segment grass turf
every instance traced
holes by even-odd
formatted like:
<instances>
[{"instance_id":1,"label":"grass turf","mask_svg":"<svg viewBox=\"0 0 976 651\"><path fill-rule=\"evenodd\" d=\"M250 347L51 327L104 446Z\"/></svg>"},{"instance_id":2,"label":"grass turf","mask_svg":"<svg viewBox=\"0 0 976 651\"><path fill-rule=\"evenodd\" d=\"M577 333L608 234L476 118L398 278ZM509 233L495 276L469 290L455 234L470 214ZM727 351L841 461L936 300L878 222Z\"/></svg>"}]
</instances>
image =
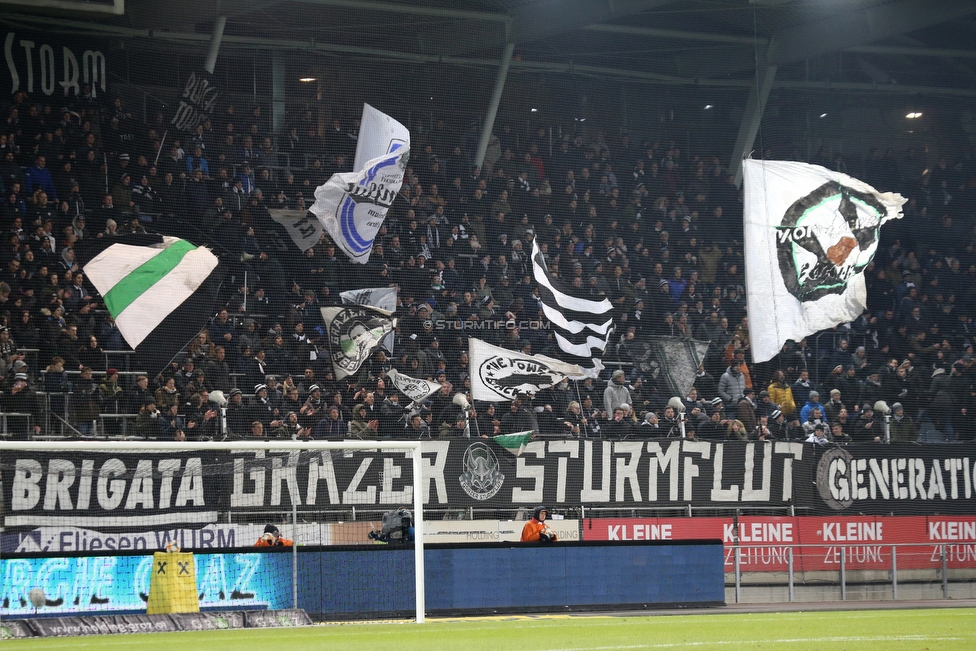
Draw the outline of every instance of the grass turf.
<instances>
[{"instance_id":1,"label":"grass turf","mask_svg":"<svg viewBox=\"0 0 976 651\"><path fill-rule=\"evenodd\" d=\"M950 651L976 649L976 613L971 609L876 610L872 611L686 615L680 616L495 618L442 621L433 620L421 626L412 623L354 624L292 629L258 629L200 632L142 634L4 641L3 648L44 649L133 649L137 651L171 651L175 648L203 648L209 651L274 648L296 651L305 649L354 650L390 648L402 651L441 649L470 651L531 650L563 651L653 649L836 649L896 651L901 649Z\"/></svg>"}]
</instances>

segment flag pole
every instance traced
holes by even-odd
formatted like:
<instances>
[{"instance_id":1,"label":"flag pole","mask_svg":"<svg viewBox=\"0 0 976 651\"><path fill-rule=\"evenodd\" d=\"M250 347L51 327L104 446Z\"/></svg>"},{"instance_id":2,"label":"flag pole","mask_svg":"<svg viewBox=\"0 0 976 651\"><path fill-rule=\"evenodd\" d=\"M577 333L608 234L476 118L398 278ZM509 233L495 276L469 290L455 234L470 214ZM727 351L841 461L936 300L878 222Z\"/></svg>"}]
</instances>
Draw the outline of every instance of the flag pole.
<instances>
[{"instance_id":1,"label":"flag pole","mask_svg":"<svg viewBox=\"0 0 976 651\"><path fill-rule=\"evenodd\" d=\"M158 150L153 164L154 166L158 164L158 160L161 154L162 149L164 145L168 134L168 130L166 130L161 140L159 149Z\"/></svg>"},{"instance_id":2,"label":"flag pole","mask_svg":"<svg viewBox=\"0 0 976 651\"><path fill-rule=\"evenodd\" d=\"M584 432L584 438L588 438L588 428L586 423L582 423L582 419L585 419L582 409L582 401L581 394L579 388L579 381L574 379L574 383L577 394L580 407L581 423L583 424Z\"/></svg>"}]
</instances>

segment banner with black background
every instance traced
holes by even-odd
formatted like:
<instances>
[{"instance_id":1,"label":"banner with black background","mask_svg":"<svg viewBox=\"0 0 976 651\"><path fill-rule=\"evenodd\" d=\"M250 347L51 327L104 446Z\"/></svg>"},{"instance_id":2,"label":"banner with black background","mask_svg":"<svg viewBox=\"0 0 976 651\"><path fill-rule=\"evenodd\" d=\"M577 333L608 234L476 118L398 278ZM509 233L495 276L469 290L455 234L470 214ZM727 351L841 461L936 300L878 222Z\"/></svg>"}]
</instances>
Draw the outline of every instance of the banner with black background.
<instances>
[{"instance_id":1,"label":"banner with black background","mask_svg":"<svg viewBox=\"0 0 976 651\"><path fill-rule=\"evenodd\" d=\"M425 501L430 508L514 509L542 504L557 510L585 507L710 507L724 509L796 506L799 514L893 515L975 512L976 444L944 446L872 445L822 448L800 443L725 443L666 440L603 441L558 439L533 441L518 458L488 439L426 441L423 451ZM378 509L412 505L412 461L404 451L369 451L157 453L136 452L63 454L47 452L5 452L1 454L4 527L71 526L102 530L206 526L228 512L288 511L294 499L299 510L343 510L353 506Z\"/></svg>"},{"instance_id":2,"label":"banner with black background","mask_svg":"<svg viewBox=\"0 0 976 651\"><path fill-rule=\"evenodd\" d=\"M106 42L96 38L53 36L39 32L23 31L0 23L0 36L3 46L4 65L0 65L0 96L8 97L18 91L27 92L33 100L55 102L58 97L63 102L81 95L83 84L89 84L93 98L104 97L108 88L107 74L112 70L112 62L106 59Z\"/></svg>"}]
</instances>

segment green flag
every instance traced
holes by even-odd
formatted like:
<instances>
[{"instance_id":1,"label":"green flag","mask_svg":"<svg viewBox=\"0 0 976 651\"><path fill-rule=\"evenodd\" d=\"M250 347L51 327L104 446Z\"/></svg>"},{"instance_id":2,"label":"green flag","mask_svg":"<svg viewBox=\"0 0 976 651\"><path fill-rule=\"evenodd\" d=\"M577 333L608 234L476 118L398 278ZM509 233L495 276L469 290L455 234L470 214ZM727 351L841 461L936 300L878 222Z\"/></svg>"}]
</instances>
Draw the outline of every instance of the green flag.
<instances>
[{"instance_id":1,"label":"green flag","mask_svg":"<svg viewBox=\"0 0 976 651\"><path fill-rule=\"evenodd\" d=\"M526 446L531 440L534 433L532 430L516 433L500 435L492 437L493 441L517 457L524 451Z\"/></svg>"}]
</instances>

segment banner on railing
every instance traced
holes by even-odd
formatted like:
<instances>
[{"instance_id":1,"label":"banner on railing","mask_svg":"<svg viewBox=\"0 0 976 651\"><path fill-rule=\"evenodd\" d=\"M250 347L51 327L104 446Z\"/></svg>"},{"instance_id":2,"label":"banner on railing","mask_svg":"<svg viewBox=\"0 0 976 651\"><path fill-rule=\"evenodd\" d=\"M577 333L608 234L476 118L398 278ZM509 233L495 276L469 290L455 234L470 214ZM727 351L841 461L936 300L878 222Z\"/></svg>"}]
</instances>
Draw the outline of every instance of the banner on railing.
<instances>
[{"instance_id":1,"label":"banner on railing","mask_svg":"<svg viewBox=\"0 0 976 651\"><path fill-rule=\"evenodd\" d=\"M835 517L810 516L788 517L656 518L596 518L583 520L582 539L608 541L722 539L726 549L725 562L726 572L734 571L735 549L738 544L740 569L744 572L786 572L789 567L790 549L792 548L794 571L839 571L842 553L849 570L891 570L892 545L897 545L896 560L898 569L928 569L941 567L941 548L945 545L947 568L976 567L976 516L918 516Z\"/></svg>"},{"instance_id":2,"label":"banner on railing","mask_svg":"<svg viewBox=\"0 0 976 651\"><path fill-rule=\"evenodd\" d=\"M974 480L976 449L973 444L947 446L867 445L822 449L807 444L784 442L753 443L674 440L635 440L615 441L559 439L530 441L518 457L490 439L429 440L423 445L424 499L429 508L515 509L543 504L558 511L580 508L703 507L720 509L792 507L821 515L874 514L975 513ZM379 510L413 503L412 460L405 451L262 451L70 453L10 450L0 457L5 527L71 526L98 529L114 527L154 530L178 527L200 528L217 521L221 513L277 512L294 504L300 509L322 510L370 507Z\"/></svg>"}]
</instances>

